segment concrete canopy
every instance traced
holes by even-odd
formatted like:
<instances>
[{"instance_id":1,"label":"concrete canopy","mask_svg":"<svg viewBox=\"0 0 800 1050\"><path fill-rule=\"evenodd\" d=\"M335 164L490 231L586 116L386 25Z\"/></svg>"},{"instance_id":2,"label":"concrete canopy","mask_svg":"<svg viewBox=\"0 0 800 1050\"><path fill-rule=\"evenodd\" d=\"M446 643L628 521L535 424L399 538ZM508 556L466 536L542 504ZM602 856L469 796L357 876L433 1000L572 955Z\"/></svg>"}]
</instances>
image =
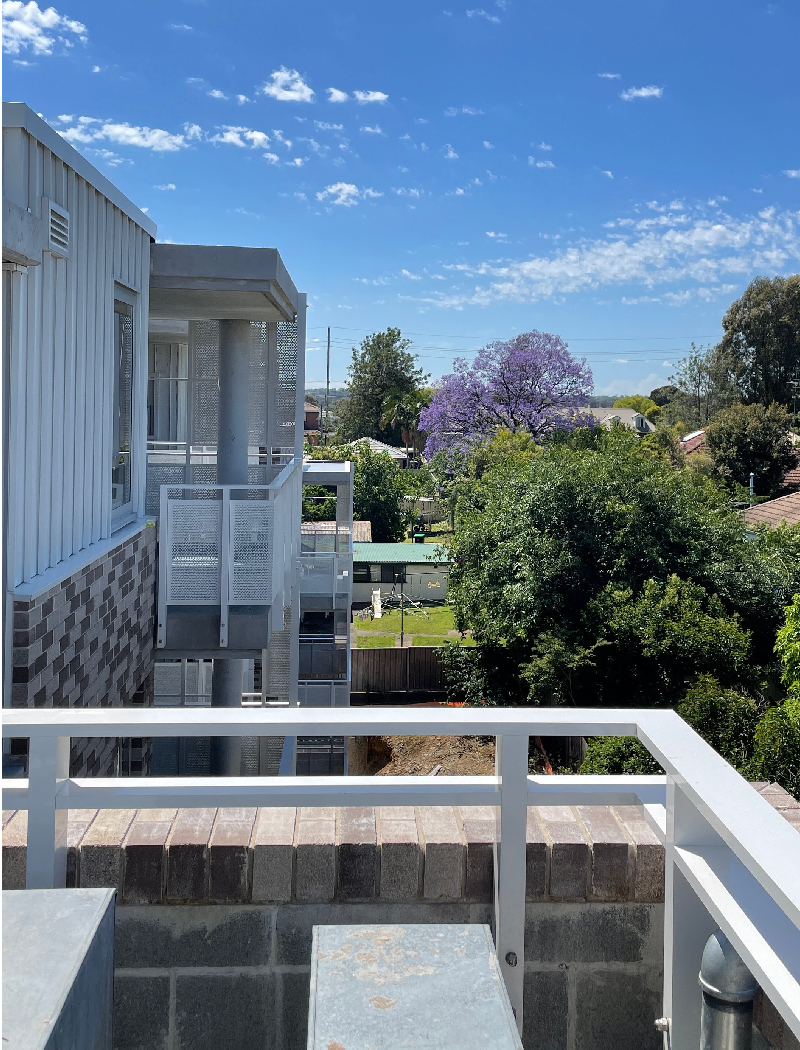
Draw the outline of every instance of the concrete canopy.
<instances>
[{"instance_id":1,"label":"concrete canopy","mask_svg":"<svg viewBox=\"0 0 800 1050\"><path fill-rule=\"evenodd\" d=\"M166 319L205 320L293 321L297 312L298 293L276 249L201 245L154 244L151 251L150 316Z\"/></svg>"}]
</instances>

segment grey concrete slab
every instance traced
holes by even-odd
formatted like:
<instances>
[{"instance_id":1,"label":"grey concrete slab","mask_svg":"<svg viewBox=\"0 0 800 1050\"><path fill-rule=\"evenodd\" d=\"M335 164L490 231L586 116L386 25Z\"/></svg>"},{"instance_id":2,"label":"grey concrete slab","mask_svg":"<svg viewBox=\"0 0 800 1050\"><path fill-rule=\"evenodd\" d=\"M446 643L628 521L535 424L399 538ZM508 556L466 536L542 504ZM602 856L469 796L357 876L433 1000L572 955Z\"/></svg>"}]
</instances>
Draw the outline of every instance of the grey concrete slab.
<instances>
[{"instance_id":1,"label":"grey concrete slab","mask_svg":"<svg viewBox=\"0 0 800 1050\"><path fill-rule=\"evenodd\" d=\"M3 1008L2 1029L3 1045L18 1050L111 1050L113 1005L114 890L105 889L43 889L3 892Z\"/></svg>"}]
</instances>

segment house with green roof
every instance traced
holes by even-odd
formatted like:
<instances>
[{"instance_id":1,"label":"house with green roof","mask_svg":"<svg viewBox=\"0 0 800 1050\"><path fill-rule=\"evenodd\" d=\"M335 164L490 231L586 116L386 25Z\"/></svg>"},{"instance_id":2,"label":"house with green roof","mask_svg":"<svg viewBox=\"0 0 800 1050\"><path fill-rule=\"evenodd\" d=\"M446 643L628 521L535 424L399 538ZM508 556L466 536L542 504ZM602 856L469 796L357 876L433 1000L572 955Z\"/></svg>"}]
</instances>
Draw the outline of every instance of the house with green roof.
<instances>
[{"instance_id":1,"label":"house with green roof","mask_svg":"<svg viewBox=\"0 0 800 1050\"><path fill-rule=\"evenodd\" d=\"M383 596L399 593L402 582L404 594L415 600L440 601L446 598L450 563L441 547L433 544L404 543L353 542L353 605L358 608L371 604L374 590L379 590Z\"/></svg>"}]
</instances>

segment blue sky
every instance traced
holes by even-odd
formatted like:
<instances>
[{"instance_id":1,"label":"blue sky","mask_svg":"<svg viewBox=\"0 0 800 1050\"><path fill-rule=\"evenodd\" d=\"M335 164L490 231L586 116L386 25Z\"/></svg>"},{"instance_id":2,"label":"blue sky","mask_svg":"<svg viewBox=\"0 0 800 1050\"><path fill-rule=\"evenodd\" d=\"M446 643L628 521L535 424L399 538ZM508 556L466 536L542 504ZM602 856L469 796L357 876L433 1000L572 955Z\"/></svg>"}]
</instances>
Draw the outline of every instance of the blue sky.
<instances>
[{"instance_id":1,"label":"blue sky","mask_svg":"<svg viewBox=\"0 0 800 1050\"><path fill-rule=\"evenodd\" d=\"M460 5L406 0L403 4L181 0L56 0L54 9L4 0L5 98L27 101L151 215L165 241L277 246L297 286L310 294L308 381L325 380L325 326L333 326L332 379L344 380L351 346L367 333L393 324L409 334L434 379L485 342L535 328L560 334L592 365L598 393L647 392L664 381L690 344L717 340L724 310L754 276L800 270L800 6L796 2L649 0L468 0Z\"/></svg>"}]
</instances>

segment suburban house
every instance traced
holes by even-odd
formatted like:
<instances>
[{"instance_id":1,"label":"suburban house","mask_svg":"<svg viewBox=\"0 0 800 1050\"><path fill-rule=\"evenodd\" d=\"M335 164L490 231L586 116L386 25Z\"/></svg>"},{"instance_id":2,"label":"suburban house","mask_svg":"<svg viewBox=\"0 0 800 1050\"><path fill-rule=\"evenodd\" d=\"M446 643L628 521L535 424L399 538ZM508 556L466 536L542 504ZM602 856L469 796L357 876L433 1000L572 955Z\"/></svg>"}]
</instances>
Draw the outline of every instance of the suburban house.
<instances>
[{"instance_id":1,"label":"suburban house","mask_svg":"<svg viewBox=\"0 0 800 1050\"><path fill-rule=\"evenodd\" d=\"M319 444L321 431L321 410L319 405L306 401L303 406L304 416L304 434L307 440L313 445Z\"/></svg>"},{"instance_id":2,"label":"suburban house","mask_svg":"<svg viewBox=\"0 0 800 1050\"><path fill-rule=\"evenodd\" d=\"M362 607L371 604L374 590L380 590L382 595L398 593L402 584L403 593L414 600L429 601L440 601L446 599L448 588L449 562L442 554L442 548L435 544L355 542L353 546L353 606Z\"/></svg>"},{"instance_id":3,"label":"suburban house","mask_svg":"<svg viewBox=\"0 0 800 1050\"><path fill-rule=\"evenodd\" d=\"M781 524L793 525L800 524L800 491L795 491L781 497L758 504L743 511L743 519L751 526L765 524L771 527L775 527Z\"/></svg>"},{"instance_id":4,"label":"suburban house","mask_svg":"<svg viewBox=\"0 0 800 1050\"><path fill-rule=\"evenodd\" d=\"M4 103L3 228L5 435L5 528L4 707L242 706L243 696L265 703L349 704L348 632L335 626L349 615L351 581L352 465L303 462L306 295L297 291L276 249L157 244L154 223L26 105ZM161 772L277 773L276 762L256 740L192 741L189 749L162 737L153 751L147 741L73 740L71 766L74 775L146 772L151 758ZM300 545L302 484L330 484L338 494L336 526L324 542Z\"/></svg>"},{"instance_id":5,"label":"suburban house","mask_svg":"<svg viewBox=\"0 0 800 1050\"><path fill-rule=\"evenodd\" d=\"M705 429L698 429L687 434L680 440L681 448L685 455L691 455L697 453L705 452L706 438L706 434Z\"/></svg>"},{"instance_id":6,"label":"suburban house","mask_svg":"<svg viewBox=\"0 0 800 1050\"><path fill-rule=\"evenodd\" d=\"M655 426L642 413L630 408L608 408L588 407L580 409L581 412L587 412L594 416L598 423L608 429L615 425L622 425L641 436L645 436L655 430Z\"/></svg>"},{"instance_id":7,"label":"suburban house","mask_svg":"<svg viewBox=\"0 0 800 1050\"><path fill-rule=\"evenodd\" d=\"M413 450L392 446L373 438L361 438L351 443L356 444L366 443L372 452L377 453L386 453L394 460L402 470L410 466L414 455Z\"/></svg>"}]
</instances>

